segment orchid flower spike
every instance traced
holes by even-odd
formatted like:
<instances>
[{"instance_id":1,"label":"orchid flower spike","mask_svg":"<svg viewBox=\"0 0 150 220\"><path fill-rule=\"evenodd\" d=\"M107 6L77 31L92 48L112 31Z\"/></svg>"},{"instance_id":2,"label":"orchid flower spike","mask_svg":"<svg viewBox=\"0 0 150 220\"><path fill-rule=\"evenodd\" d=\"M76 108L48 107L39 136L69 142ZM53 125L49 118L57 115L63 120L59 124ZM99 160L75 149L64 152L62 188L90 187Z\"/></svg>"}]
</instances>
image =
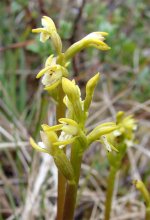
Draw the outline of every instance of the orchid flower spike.
<instances>
[{"instance_id":1,"label":"orchid flower spike","mask_svg":"<svg viewBox=\"0 0 150 220\"><path fill-rule=\"evenodd\" d=\"M113 151L120 152L121 150L119 140L119 139L123 141L127 148L133 145L134 141L134 132L137 127L137 125L136 121L133 117L132 115L126 116L126 118L124 112L120 111L119 111L116 116L116 122L117 128L111 133L107 134L101 138L101 141L104 145L108 151L115 150Z\"/></svg>"}]
</instances>

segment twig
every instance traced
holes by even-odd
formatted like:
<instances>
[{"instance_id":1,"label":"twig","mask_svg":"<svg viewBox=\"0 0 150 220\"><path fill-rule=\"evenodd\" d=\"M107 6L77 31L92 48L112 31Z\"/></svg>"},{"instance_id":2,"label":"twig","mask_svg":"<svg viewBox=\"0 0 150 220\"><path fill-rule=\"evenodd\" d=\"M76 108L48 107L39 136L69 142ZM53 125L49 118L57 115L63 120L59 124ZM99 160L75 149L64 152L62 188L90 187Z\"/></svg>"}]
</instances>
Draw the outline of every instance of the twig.
<instances>
[{"instance_id":1,"label":"twig","mask_svg":"<svg viewBox=\"0 0 150 220\"><path fill-rule=\"evenodd\" d=\"M82 0L82 2L79 8L78 7L78 12L74 21L73 27L73 31L71 36L69 40L70 44L70 45L74 43L76 39L77 35L78 27L80 19L81 21L82 14L84 7L84 6L86 2L86 0ZM77 65L77 61L75 56L72 61L74 71L74 75L75 77L79 75L78 73L79 71Z\"/></svg>"},{"instance_id":2,"label":"twig","mask_svg":"<svg viewBox=\"0 0 150 220\"><path fill-rule=\"evenodd\" d=\"M12 44L5 47L1 47L0 50L0 52L4 52L4 51L12 49L16 49L28 46L29 45L34 43L36 41L34 40L28 40L28 41L17 43Z\"/></svg>"}]
</instances>

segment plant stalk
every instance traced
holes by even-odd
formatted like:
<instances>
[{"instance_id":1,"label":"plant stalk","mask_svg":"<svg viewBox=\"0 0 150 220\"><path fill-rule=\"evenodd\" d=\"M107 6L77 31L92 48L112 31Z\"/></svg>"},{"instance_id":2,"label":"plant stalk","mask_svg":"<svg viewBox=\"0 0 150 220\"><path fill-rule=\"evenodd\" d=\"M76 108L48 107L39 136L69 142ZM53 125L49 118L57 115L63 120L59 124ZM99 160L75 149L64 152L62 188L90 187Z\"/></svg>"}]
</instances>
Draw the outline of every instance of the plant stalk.
<instances>
[{"instance_id":1,"label":"plant stalk","mask_svg":"<svg viewBox=\"0 0 150 220\"><path fill-rule=\"evenodd\" d=\"M66 191L65 202L64 207L63 220L73 220L76 203L77 192L79 179L80 175L81 166L82 158L82 153L80 151L80 144L76 141L71 148L71 163L74 171L75 179L75 183L69 183L68 181Z\"/></svg>"},{"instance_id":2,"label":"plant stalk","mask_svg":"<svg viewBox=\"0 0 150 220\"><path fill-rule=\"evenodd\" d=\"M57 215L56 219L58 220L62 220L63 216L64 203L65 199L65 194L66 180L64 176L58 171L58 186L57 190L58 194L57 201ZM57 123L59 119L65 117L65 106L63 102L64 94L64 93L62 89L61 84L58 89L58 103L56 109L56 117ZM65 149L64 150L65 152Z\"/></svg>"},{"instance_id":3,"label":"plant stalk","mask_svg":"<svg viewBox=\"0 0 150 220\"><path fill-rule=\"evenodd\" d=\"M103 219L107 220L111 219L110 218L112 203L113 195L115 180L116 175L117 171L118 170L113 167L112 166L108 177L107 186L106 200L105 205L105 218Z\"/></svg>"},{"instance_id":4,"label":"plant stalk","mask_svg":"<svg viewBox=\"0 0 150 220\"><path fill-rule=\"evenodd\" d=\"M146 208L146 213L145 220L150 220L150 206Z\"/></svg>"},{"instance_id":5,"label":"plant stalk","mask_svg":"<svg viewBox=\"0 0 150 220\"><path fill-rule=\"evenodd\" d=\"M73 220L75 207L76 202L77 188L78 187L76 183L67 183L66 192L65 200L64 209L63 216L63 220Z\"/></svg>"}]
</instances>

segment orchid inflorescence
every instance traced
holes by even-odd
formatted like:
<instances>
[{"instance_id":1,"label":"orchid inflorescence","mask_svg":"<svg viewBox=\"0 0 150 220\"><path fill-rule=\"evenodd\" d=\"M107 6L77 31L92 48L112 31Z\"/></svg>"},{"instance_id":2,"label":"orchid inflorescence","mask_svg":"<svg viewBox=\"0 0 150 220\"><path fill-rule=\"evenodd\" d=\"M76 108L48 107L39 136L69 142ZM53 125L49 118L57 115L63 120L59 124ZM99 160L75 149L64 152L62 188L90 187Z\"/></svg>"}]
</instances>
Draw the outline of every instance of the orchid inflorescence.
<instances>
[{"instance_id":1,"label":"orchid inflorescence","mask_svg":"<svg viewBox=\"0 0 150 220\"><path fill-rule=\"evenodd\" d=\"M47 59L45 63L45 67L37 74L37 78L39 78L43 76L42 80L42 84L44 85L46 90L52 90L56 88L61 82L62 77L68 77L68 72L67 68L69 64L70 58L71 58L78 52L85 48L89 47L93 47L97 48L101 50L107 50L111 48L103 41L105 40L104 36L107 36L107 33L103 32L94 32L88 35L79 41L75 43L66 50L64 54L62 51L62 44L61 39L58 33L55 25L51 18L47 17L48 16L43 16L42 20L42 24L43 28L39 28L35 29L32 30L33 33L40 33L40 39L43 43L49 39L50 38L58 56L50 55Z\"/></svg>"},{"instance_id":2,"label":"orchid inflorescence","mask_svg":"<svg viewBox=\"0 0 150 220\"><path fill-rule=\"evenodd\" d=\"M87 133L86 123L95 88L100 78L100 74L98 73L87 82L86 87L85 98L81 99L81 93L80 89L74 80L69 80L69 74L68 67L70 63L70 60L75 54L88 47L93 47L103 51L111 49L104 41L108 34L105 32L94 32L89 34L69 47L65 52L62 52L62 42L55 25L52 19L46 16L42 16L42 28L32 29L33 33L40 33L40 39L43 43L50 39L55 50L56 54L52 54L47 58L43 69L36 76L37 79L42 77L41 81L44 86L44 90L47 90L49 94L55 93L56 100L58 104L57 107L60 112L59 103L60 103L66 106L66 113L61 117L57 119L58 123L57 125L50 126L45 124L41 125L43 131L40 131L41 141L36 143L33 138L30 138L30 143L34 149L48 154L53 157L54 162L57 167L59 172L64 176L68 183L61 186L65 188L65 197L59 201L65 203L60 206L65 210L57 210L58 214L57 219L62 220L72 220L76 201L77 188L79 180L82 158L83 154L94 141L101 142L107 150L107 153L111 166L116 166L115 164L116 159L121 161L127 146L131 145L134 138L134 131L136 127L136 122L132 116L125 117L123 112L119 112L116 117L116 122L107 122L99 125L91 131ZM69 156L64 151L68 146L70 146L70 150L71 152Z\"/></svg>"},{"instance_id":3,"label":"orchid inflorescence","mask_svg":"<svg viewBox=\"0 0 150 220\"><path fill-rule=\"evenodd\" d=\"M60 118L59 120L60 124L52 126L42 125L43 131L40 132L42 141L37 144L35 142L31 137L30 142L33 148L37 150L42 152L47 153L56 158L58 154L61 150L63 153L63 148L68 145L72 144L74 141L78 141L82 143L82 150L83 152L87 149L89 145L95 141L100 140L100 137L109 133L116 130L117 126L114 122L110 122L104 123L98 126L91 131L88 135L86 131L85 126L86 119L88 115L87 113L91 103L94 89L99 79L99 73L97 73L92 79L91 78L87 84L86 95L85 101L81 99L81 95L79 87L74 83L76 82L70 80L66 78L62 78L62 87L66 95L64 98L64 102L68 110L67 114L68 118ZM61 153L59 157L60 160L66 160L66 163L70 163L65 154ZM58 168L63 172L61 167L57 164L56 164ZM61 131L59 136L56 134L59 130ZM67 166L71 167L71 164ZM66 175L64 176L68 179Z\"/></svg>"},{"instance_id":4,"label":"orchid inflorescence","mask_svg":"<svg viewBox=\"0 0 150 220\"><path fill-rule=\"evenodd\" d=\"M99 126L92 131L88 134L86 133L85 124L88 115L88 111L92 100L94 90L100 78L100 74L98 73L92 78L88 82L86 88L86 95L85 100L81 100L81 93L79 88L76 84L74 80L70 81L68 78L69 74L67 68L69 64L69 60L74 54L87 47L94 47L102 50L106 50L110 49L104 41L106 39L103 37L108 35L104 32L94 32L89 34L85 37L68 48L65 53L62 53L62 44L61 39L58 33L55 25L51 18L43 15L42 22L42 26L44 27L31 30L35 33L40 33L40 38L41 42L44 42L51 38L53 44L57 54L57 56L51 55L46 60L44 69L43 69L37 74L36 78L42 77L42 83L45 87L43 88L48 91L56 90L56 88L60 85L62 86L65 96L63 101L67 108L67 118L59 119L60 124L51 127L47 125L42 125L41 137L42 141L36 144L32 138L30 140L31 145L37 150L43 152L48 153L52 156L56 156L56 152L61 150L65 146L72 143L79 138L83 140L85 150L93 141L99 140L101 136L110 132L116 129L116 125L112 122L103 124ZM61 132L58 138L57 134L57 130L61 130Z\"/></svg>"},{"instance_id":5,"label":"orchid inflorescence","mask_svg":"<svg viewBox=\"0 0 150 220\"><path fill-rule=\"evenodd\" d=\"M134 145L135 133L136 128L137 130L137 123L135 119L134 119L132 115L126 116L125 117L125 113L121 111L119 111L116 116L116 121L117 129L115 130L111 133L106 135L101 138L101 142L105 145L107 149L109 148L110 150L108 151L112 151L113 148L114 152L114 153L109 154L109 152L107 153L109 162L111 166L117 166L116 169L119 169L121 161L125 154L128 147L130 147Z\"/></svg>"}]
</instances>

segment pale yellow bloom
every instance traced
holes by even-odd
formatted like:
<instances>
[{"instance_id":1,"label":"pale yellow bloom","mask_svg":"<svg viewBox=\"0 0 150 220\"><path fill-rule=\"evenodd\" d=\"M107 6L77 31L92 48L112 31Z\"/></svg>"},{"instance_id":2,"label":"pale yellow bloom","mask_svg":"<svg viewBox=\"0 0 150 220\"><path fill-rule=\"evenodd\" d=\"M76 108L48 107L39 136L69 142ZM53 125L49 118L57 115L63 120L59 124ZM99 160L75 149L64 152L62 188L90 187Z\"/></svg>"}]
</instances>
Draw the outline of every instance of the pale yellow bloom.
<instances>
[{"instance_id":1,"label":"pale yellow bloom","mask_svg":"<svg viewBox=\"0 0 150 220\"><path fill-rule=\"evenodd\" d=\"M87 35L87 36L82 39L82 42L83 40L88 47L90 47L91 46L97 48L97 49L106 50L110 49L110 48L105 42L104 44L105 36L109 35L105 32L93 32Z\"/></svg>"},{"instance_id":2,"label":"pale yellow bloom","mask_svg":"<svg viewBox=\"0 0 150 220\"><path fill-rule=\"evenodd\" d=\"M74 141L78 136L79 131L79 127L77 123L74 120L66 118L62 118L58 121L62 124L60 124L53 126L49 126L45 124L42 125L42 127L43 131L40 131L40 133L42 141L38 142L38 144L36 144L34 140L31 137L30 139L30 143L32 146L34 148L39 151L47 153L53 156L57 150L58 149L57 147L61 148L65 146L74 142ZM57 136L56 131L58 131L60 130L62 131L59 137Z\"/></svg>"},{"instance_id":3,"label":"pale yellow bloom","mask_svg":"<svg viewBox=\"0 0 150 220\"><path fill-rule=\"evenodd\" d=\"M50 91L56 88L61 82L63 76L67 76L68 74L68 72L66 68L56 63L56 57L52 57L54 56L52 55L48 57L45 63L45 68L40 71L37 75L36 78L39 78L43 76L42 80L42 84L46 87L43 89Z\"/></svg>"},{"instance_id":4,"label":"pale yellow bloom","mask_svg":"<svg viewBox=\"0 0 150 220\"><path fill-rule=\"evenodd\" d=\"M78 125L74 120L67 118L62 118L58 120L60 121L59 122L63 124L62 128L60 129L63 131L67 133L68 134L73 135L75 135L73 136L78 135L79 129Z\"/></svg>"},{"instance_id":5,"label":"pale yellow bloom","mask_svg":"<svg viewBox=\"0 0 150 220\"><path fill-rule=\"evenodd\" d=\"M56 131L61 129L62 125L58 125L50 127L47 125L42 125L43 131L40 132L41 137L42 141L37 144L36 143L31 137L30 139L30 143L32 147L38 151L50 154L53 158L57 167L59 170L64 176L68 181L74 181L74 174L71 163L63 151L63 150L60 149L59 146L66 145L71 143L75 140L72 138L65 140L59 140L58 135L57 137Z\"/></svg>"},{"instance_id":6,"label":"pale yellow bloom","mask_svg":"<svg viewBox=\"0 0 150 220\"><path fill-rule=\"evenodd\" d=\"M41 21L43 28L32 29L32 32L35 33L41 33L40 36L40 41L43 42L44 42L50 38L53 32L57 32L55 25L52 19L46 16L43 16L41 20Z\"/></svg>"},{"instance_id":7,"label":"pale yellow bloom","mask_svg":"<svg viewBox=\"0 0 150 220\"><path fill-rule=\"evenodd\" d=\"M65 53L65 57L67 61L68 60L73 57L76 53L88 47L94 47L100 50L108 50L111 48L103 41L105 40L105 36L109 35L105 32L93 32L91 33L86 36L69 47Z\"/></svg>"},{"instance_id":8,"label":"pale yellow bloom","mask_svg":"<svg viewBox=\"0 0 150 220\"><path fill-rule=\"evenodd\" d=\"M137 128L137 123L135 119L134 120L133 115L130 115L125 117L125 113L121 111L120 111L117 113L116 120L119 127L118 132L120 132L120 135L118 136L122 135L124 136L126 140L133 140L134 132Z\"/></svg>"},{"instance_id":9,"label":"pale yellow bloom","mask_svg":"<svg viewBox=\"0 0 150 220\"><path fill-rule=\"evenodd\" d=\"M132 117L134 116L130 115L126 117L125 116L124 112L120 111L117 114L116 119L117 129L112 132L112 133L105 135L105 138L101 138L101 141L105 146L108 151L110 151L110 148L116 151L116 147L115 149L116 146L118 151L119 151L119 147L120 143L118 142L118 138L121 138L126 145L126 147L130 147L133 146L134 142L134 132L137 127L136 120Z\"/></svg>"},{"instance_id":10,"label":"pale yellow bloom","mask_svg":"<svg viewBox=\"0 0 150 220\"><path fill-rule=\"evenodd\" d=\"M41 21L43 28L40 28L32 29L33 34L34 33L40 33L40 41L44 43L46 41L47 41L50 37L52 41L57 52L60 53L62 49L62 44L59 34L58 35L56 27L53 21L50 17L44 16L43 16L41 20Z\"/></svg>"}]
</instances>

